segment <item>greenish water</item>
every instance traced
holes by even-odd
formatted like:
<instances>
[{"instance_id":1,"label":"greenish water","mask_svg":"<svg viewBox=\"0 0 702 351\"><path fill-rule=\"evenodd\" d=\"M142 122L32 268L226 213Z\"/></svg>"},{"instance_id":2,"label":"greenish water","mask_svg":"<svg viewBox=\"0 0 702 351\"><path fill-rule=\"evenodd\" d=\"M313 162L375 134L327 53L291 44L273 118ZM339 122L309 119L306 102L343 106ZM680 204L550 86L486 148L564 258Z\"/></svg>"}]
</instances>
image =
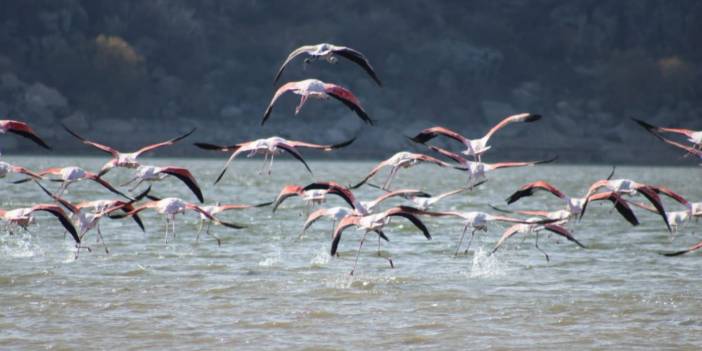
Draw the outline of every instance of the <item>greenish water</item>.
<instances>
[{"instance_id":1,"label":"greenish water","mask_svg":"<svg viewBox=\"0 0 702 351\"><path fill-rule=\"evenodd\" d=\"M684 248L702 239L699 223L689 223L672 242L659 217L637 210L641 225L633 228L605 205L593 205L574 233L589 248L585 250L559 239L543 237L539 245L551 255L550 263L534 247L533 237L513 240L494 256L487 255L505 227L498 224L478 235L467 255L454 257L453 250L463 227L460 220L449 218L425 219L434 239L429 241L403 220L394 220L385 231L392 241L382 244L382 254L393 257L395 269L377 256L375 239L364 247L355 276L349 276L361 232L349 230L343 238L338 259L328 256L330 222L317 223L302 240L296 240L304 221L302 201L292 197L274 215L269 208L223 213L221 219L249 225L241 231L216 226L213 231L224 240L221 247L205 235L195 242L198 220L194 214L177 217L176 239L163 243L163 219L151 211L142 216L148 230L143 234L132 221L103 221L102 230L111 252L105 255L91 234L86 242L95 249L74 261L73 245L49 215L39 215L31 233L0 234L0 349L158 349L181 350L218 349L367 349L371 348L464 349L672 349L697 349L702 343L702 282L700 253L676 258L662 257L659 252ZM370 162L309 161L315 176L307 174L301 164L277 160L271 176L258 176L259 161L235 161L220 185L211 185L224 160L149 160L158 165L173 163L191 168L201 184L208 203L256 203L273 199L285 184L306 184L313 180L334 180L342 184L354 183L375 165ZM570 195L583 194L592 181L608 176L609 166L547 166L493 172L488 183L474 191L445 199L436 209L491 211L487 204L504 204L504 199L521 184L541 179L548 180ZM694 201L702 201L699 168L620 167L616 176L667 185ZM459 171L420 166L400 172L395 187L418 187L435 194L461 186L465 180ZM0 207L8 210L50 200L31 183L13 185L2 179ZM6 158L10 162L36 169L77 164L88 169L98 169L104 158ZM73 184L65 197L75 201L114 197L93 183ZM193 202L195 198L174 178L153 184L154 196L177 196ZM521 209L558 209L562 203L544 193L517 203ZM117 184L129 178L128 169L111 171L105 178ZM359 198L371 198L381 193L365 186L356 193ZM343 206L338 198L329 199L326 206Z\"/></svg>"}]
</instances>

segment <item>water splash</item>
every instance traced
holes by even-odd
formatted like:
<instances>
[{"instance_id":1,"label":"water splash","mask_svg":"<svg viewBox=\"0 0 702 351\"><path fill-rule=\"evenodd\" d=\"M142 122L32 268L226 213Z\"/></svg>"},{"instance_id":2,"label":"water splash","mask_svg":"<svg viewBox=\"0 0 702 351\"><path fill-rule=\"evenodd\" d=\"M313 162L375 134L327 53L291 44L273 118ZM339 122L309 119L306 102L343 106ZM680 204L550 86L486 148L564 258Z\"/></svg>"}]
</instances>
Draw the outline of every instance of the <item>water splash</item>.
<instances>
[{"instance_id":1,"label":"water splash","mask_svg":"<svg viewBox=\"0 0 702 351\"><path fill-rule=\"evenodd\" d=\"M275 253L266 257L266 258L258 262L258 265L262 267L270 267L275 266L282 262L283 261L282 252L281 248L278 247Z\"/></svg>"},{"instance_id":2,"label":"water splash","mask_svg":"<svg viewBox=\"0 0 702 351\"><path fill-rule=\"evenodd\" d=\"M13 235L3 235L0 239L0 244L2 255L17 258L24 258L33 257L37 255L41 255L43 252L39 246L32 243L32 236L27 233L18 233Z\"/></svg>"},{"instance_id":3,"label":"water splash","mask_svg":"<svg viewBox=\"0 0 702 351\"><path fill-rule=\"evenodd\" d=\"M467 273L469 278L490 278L505 275L506 273L506 268L502 262L498 260L497 256L493 255L489 255L489 251L478 248L473 255L471 270Z\"/></svg>"},{"instance_id":4,"label":"water splash","mask_svg":"<svg viewBox=\"0 0 702 351\"><path fill-rule=\"evenodd\" d=\"M314 267L319 267L328 264L331 258L326 245L321 245L317 251L316 255L311 259L309 263Z\"/></svg>"}]
</instances>

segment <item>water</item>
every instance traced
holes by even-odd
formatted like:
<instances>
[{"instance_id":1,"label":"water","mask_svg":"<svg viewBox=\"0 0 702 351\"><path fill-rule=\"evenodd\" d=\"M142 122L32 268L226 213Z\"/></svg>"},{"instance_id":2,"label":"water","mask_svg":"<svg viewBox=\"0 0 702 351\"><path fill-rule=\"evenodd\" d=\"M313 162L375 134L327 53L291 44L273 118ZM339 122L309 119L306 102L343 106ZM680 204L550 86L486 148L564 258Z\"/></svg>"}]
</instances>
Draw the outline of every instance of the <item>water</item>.
<instances>
[{"instance_id":1,"label":"water","mask_svg":"<svg viewBox=\"0 0 702 351\"><path fill-rule=\"evenodd\" d=\"M700 240L700 224L692 222L671 241L659 217L637 210L642 225L632 228L606 205L593 205L576 231L576 237L590 248L585 251L566 241L542 237L539 245L551 255L551 263L533 246L533 237L509 241L495 256L487 255L505 227L492 224L489 232L478 235L467 255L452 257L463 225L453 218L425 219L434 238L430 242L403 219L395 220L386 231L392 242L382 244L381 255L393 257L395 269L376 255L377 243L374 237L364 247L355 276L349 276L361 232L350 230L343 235L338 259L328 256L330 221L317 222L302 240L297 240L304 218L300 198L291 198L273 216L269 207L224 213L221 218L250 226L240 231L215 226L213 231L224 240L221 248L207 235L194 242L198 218L191 214L177 219L176 239L163 243L163 220L152 211L142 214L148 232L142 233L132 221L104 221L101 228L111 251L108 256L95 242L94 233L85 241L95 249L73 261L73 246L50 216L40 213L31 233L0 234L0 349L160 349L183 350L216 349L354 349L383 348L450 349L479 348L560 350L572 345L580 349L699 349L702 339L700 253L669 259L658 252L684 248ZM271 200L286 183L308 184L311 180L335 180L343 184L355 183L374 163L310 161L315 176L310 177L299 163L276 161L271 177L256 176L260 162L236 161L219 186L211 185L224 160L150 160L157 165L176 163L194 170L208 202L256 203ZM549 180L568 194L581 195L592 181L608 176L610 167L546 166L496 171L483 187L445 200L435 209L490 210L486 204L499 204L521 184L540 179ZM702 200L699 168L619 167L617 176L665 184L696 201ZM436 194L462 185L460 172L423 166L401 171L395 186L418 187ZM50 200L31 183L13 185L2 179L1 208L17 208ZM32 169L73 164L96 170L105 159L33 158L7 158ZM179 196L194 202L194 197L178 180L169 179L153 185L155 196ZM73 200L113 197L93 183L73 184L66 196ZM558 208L560 203L544 193L518 202L518 208ZM116 184L129 178L129 171L120 169L105 176ZM380 194L376 189L362 187L357 196L364 198ZM331 198L329 206L342 205L341 199Z\"/></svg>"}]
</instances>

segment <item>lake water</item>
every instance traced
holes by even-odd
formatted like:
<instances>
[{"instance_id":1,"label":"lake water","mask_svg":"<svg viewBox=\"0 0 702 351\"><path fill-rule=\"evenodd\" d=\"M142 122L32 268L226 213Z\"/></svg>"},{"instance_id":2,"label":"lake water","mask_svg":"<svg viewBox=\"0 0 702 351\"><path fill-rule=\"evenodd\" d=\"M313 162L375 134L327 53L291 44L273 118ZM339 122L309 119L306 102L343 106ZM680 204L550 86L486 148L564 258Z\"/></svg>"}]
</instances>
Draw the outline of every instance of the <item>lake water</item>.
<instances>
[{"instance_id":1,"label":"lake water","mask_svg":"<svg viewBox=\"0 0 702 351\"><path fill-rule=\"evenodd\" d=\"M194 242L199 219L193 214L177 218L176 239L163 243L164 220L151 210L141 215L148 230L143 234L131 220L104 221L101 228L111 252L106 255L90 233L85 243L94 248L75 261L73 244L49 214L39 214L31 233L0 236L0 350L13 349L167 349L172 350L235 349L506 349L698 349L702 344L702 255L697 253L675 258L662 257L658 252L682 249L702 239L702 224L691 222L672 242L659 216L636 210L642 225L633 228L605 204L593 205L574 233L589 249L583 249L555 237L541 236L540 245L550 255L550 263L534 247L533 236L508 242L495 256L487 255L506 226L491 224L489 233L478 233L467 255L452 255L462 230L461 220L450 218L425 219L434 239L428 241L404 219L394 220L385 231L392 241L382 244L382 254L393 258L395 269L377 255L375 237L363 249L355 276L349 276L361 232L349 229L341 240L340 257L329 257L331 221L321 220L299 241L304 209L300 198L290 198L274 215L269 208L227 212L219 218L248 225L244 230L213 227L223 241L221 248L207 235ZM277 160L271 176L257 176L260 161L235 161L220 185L211 185L225 160L148 159L151 164L188 166L199 180L208 203L256 203L272 200L285 184L306 184L314 180L334 180L342 184L354 183L375 165L371 162L309 161L315 176L308 175L301 164ZM487 204L504 205L504 199L522 184L543 178L567 193L580 196L593 181L608 176L610 166L554 166L497 170L481 188L446 199L433 209L492 211ZM616 176L669 186L694 201L702 201L701 170L697 168L619 167ZM465 177L458 171L420 166L401 171L393 187L418 187L435 194L462 186ZM1 208L12 209L50 200L32 183L14 185L4 179L0 192ZM102 158L14 158L4 160L38 170L50 166L79 165L95 171L106 160ZM65 197L74 201L114 197L93 183L73 184ZM154 196L178 196L193 202L195 197L174 178L153 184ZM558 209L562 203L545 193L513 204L520 209ZM117 184L129 178L130 170L116 169L105 177ZM380 191L365 186L356 193L362 199L378 196ZM343 206L340 199L331 197L326 206ZM680 209L676 204L666 201L667 208Z\"/></svg>"}]
</instances>

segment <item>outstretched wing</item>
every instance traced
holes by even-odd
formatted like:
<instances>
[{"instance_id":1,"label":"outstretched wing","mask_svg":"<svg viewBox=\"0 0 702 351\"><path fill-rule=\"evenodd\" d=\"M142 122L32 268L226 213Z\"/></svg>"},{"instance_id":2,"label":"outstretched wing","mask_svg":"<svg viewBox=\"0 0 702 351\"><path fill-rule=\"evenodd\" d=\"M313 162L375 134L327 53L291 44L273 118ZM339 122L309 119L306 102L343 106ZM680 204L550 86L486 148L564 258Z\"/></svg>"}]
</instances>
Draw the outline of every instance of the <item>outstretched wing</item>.
<instances>
[{"instance_id":1,"label":"outstretched wing","mask_svg":"<svg viewBox=\"0 0 702 351\"><path fill-rule=\"evenodd\" d=\"M350 60L362 67L380 87L382 84L371 65L367 58L360 52L350 48L346 47L335 47L334 52L340 56Z\"/></svg>"},{"instance_id":2,"label":"outstretched wing","mask_svg":"<svg viewBox=\"0 0 702 351\"><path fill-rule=\"evenodd\" d=\"M349 90L341 86L329 83L325 83L325 92L330 96L342 102L349 108L355 112L363 121L373 126L373 122L367 114L360 103L356 96Z\"/></svg>"},{"instance_id":3,"label":"outstretched wing","mask_svg":"<svg viewBox=\"0 0 702 351\"><path fill-rule=\"evenodd\" d=\"M0 122L5 130L12 133L22 136L31 140L42 147L46 149L51 149L36 133L27 123L19 121L11 120L4 120Z\"/></svg>"},{"instance_id":4,"label":"outstretched wing","mask_svg":"<svg viewBox=\"0 0 702 351\"><path fill-rule=\"evenodd\" d=\"M196 180L189 170L184 168L176 167L166 167L161 169L161 173L165 173L174 176L183 182L196 196L200 203L204 202L203 196L200 188L198 185Z\"/></svg>"},{"instance_id":5,"label":"outstretched wing","mask_svg":"<svg viewBox=\"0 0 702 351\"><path fill-rule=\"evenodd\" d=\"M304 53L309 53L315 51L318 45L305 45L307 46L302 46L296 49L288 55L288 56L279 69L274 79L275 84L279 79L286 67L288 63L298 56Z\"/></svg>"},{"instance_id":6,"label":"outstretched wing","mask_svg":"<svg viewBox=\"0 0 702 351\"><path fill-rule=\"evenodd\" d=\"M175 143L185 138L195 132L196 128L192 128L190 131L178 137L170 139L166 141L146 146L143 147L134 153L137 157L142 154L156 149L161 147L173 145Z\"/></svg>"},{"instance_id":7,"label":"outstretched wing","mask_svg":"<svg viewBox=\"0 0 702 351\"><path fill-rule=\"evenodd\" d=\"M102 151L110 154L114 157L119 157L119 151L109 146L92 141L86 139L76 133L66 126L65 124L61 123L61 126L70 134L79 140L84 144L94 147Z\"/></svg>"},{"instance_id":8,"label":"outstretched wing","mask_svg":"<svg viewBox=\"0 0 702 351\"><path fill-rule=\"evenodd\" d=\"M285 93L293 90L297 90L300 82L289 82L278 88L264 113L263 117L261 121L261 125L263 125L269 117L272 111L274 105L278 98Z\"/></svg>"}]
</instances>

